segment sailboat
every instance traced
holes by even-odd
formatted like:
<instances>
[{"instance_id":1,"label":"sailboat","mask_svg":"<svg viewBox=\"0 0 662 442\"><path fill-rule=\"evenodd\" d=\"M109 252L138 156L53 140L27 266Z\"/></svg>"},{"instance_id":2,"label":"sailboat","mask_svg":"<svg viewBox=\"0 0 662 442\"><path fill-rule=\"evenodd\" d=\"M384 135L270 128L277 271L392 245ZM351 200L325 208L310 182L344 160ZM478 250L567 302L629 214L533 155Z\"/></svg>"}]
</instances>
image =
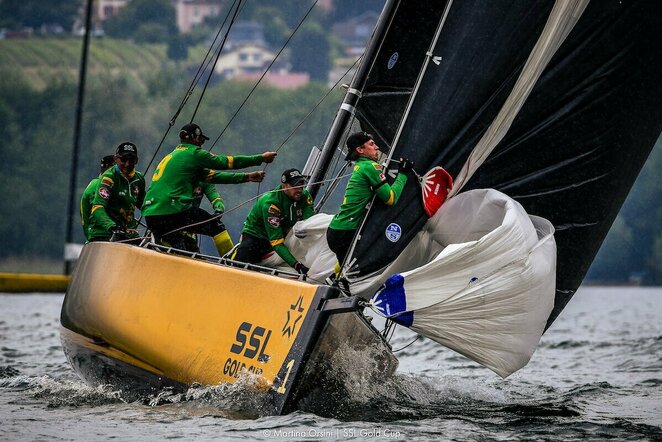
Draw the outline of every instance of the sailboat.
<instances>
[{"instance_id":1,"label":"sailboat","mask_svg":"<svg viewBox=\"0 0 662 442\"><path fill-rule=\"evenodd\" d=\"M397 370L397 361L385 337L371 323L366 308L464 355L505 377L527 364L539 340L576 291L662 129L661 41L662 4L653 0L626 1L544 0L540 2L388 0L321 150L312 150L304 172L310 174L310 191L316 195L347 132L359 128L371 133L383 150L386 170L396 168L393 159L408 157L421 179L411 179L394 208L372 203L341 271L351 284L349 296L334 286L310 282L331 274L334 264L323 235L331 216L321 213L297 225L287 242L296 257L310 268L310 280L277 268L244 264L149 244L144 247L114 243L94 243L85 245L66 294L61 315L63 349L76 372L88 381L141 391L238 382L264 394L269 413L280 414L294 410L314 390L339 387L327 362L344 348L372 354L374 374L389 375ZM439 181L441 166L453 180Z\"/></svg>"}]
</instances>

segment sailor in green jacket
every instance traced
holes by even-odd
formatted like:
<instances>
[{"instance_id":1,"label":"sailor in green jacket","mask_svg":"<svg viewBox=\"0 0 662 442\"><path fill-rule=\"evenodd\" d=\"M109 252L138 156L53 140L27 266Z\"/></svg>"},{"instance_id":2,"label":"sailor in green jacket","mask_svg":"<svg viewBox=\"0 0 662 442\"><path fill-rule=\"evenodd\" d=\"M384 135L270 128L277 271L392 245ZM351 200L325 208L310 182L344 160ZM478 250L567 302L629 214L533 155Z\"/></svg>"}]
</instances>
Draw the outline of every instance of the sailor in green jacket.
<instances>
[{"instance_id":1,"label":"sailor in green jacket","mask_svg":"<svg viewBox=\"0 0 662 442\"><path fill-rule=\"evenodd\" d=\"M109 168L115 164L114 155L107 155L101 159L100 164L99 177L92 179L82 194L80 204L80 211L81 221L85 237L89 241L91 234L90 230L91 226L91 211L94 198L101 175Z\"/></svg>"},{"instance_id":2,"label":"sailor in green jacket","mask_svg":"<svg viewBox=\"0 0 662 442\"><path fill-rule=\"evenodd\" d=\"M257 171L245 173L233 173L213 170L209 170L206 175L205 181L201 181L193 191L193 198L192 207L200 207L204 195L209 201L216 216L221 217L225 210L224 200L221 197L215 185L216 184L236 184L248 182L261 182L264 178L265 172L261 171ZM188 232L184 232L187 247L183 249L194 252L199 252L196 235Z\"/></svg>"},{"instance_id":3,"label":"sailor in green jacket","mask_svg":"<svg viewBox=\"0 0 662 442\"><path fill-rule=\"evenodd\" d=\"M182 127L179 135L181 143L169 154L164 157L156 168L142 211L148 226L159 242L164 241L176 248L186 248L183 231L211 236L221 257L233 247L232 241L219 216L213 215L193 205L193 189L213 170L238 169L272 162L276 156L276 152L266 152L260 155L244 156L216 156L201 148L202 144L208 139L197 124L191 123Z\"/></svg>"},{"instance_id":4,"label":"sailor in green jacket","mask_svg":"<svg viewBox=\"0 0 662 442\"><path fill-rule=\"evenodd\" d=\"M382 165L377 162L379 155L379 149L371 135L365 132L356 132L349 136L346 142L348 152L346 160L355 162L354 168L346 189L343 201L338 214L334 216L327 230L327 241L331 250L335 253L338 260L334 273L338 274L348 252L355 234L368 210L367 206L374 195L385 204L391 206L397 203L407 180L406 172L410 170L412 166L410 161L406 159L400 159L399 172L393 184L389 186L385 176Z\"/></svg>"},{"instance_id":5,"label":"sailor in green jacket","mask_svg":"<svg viewBox=\"0 0 662 442\"><path fill-rule=\"evenodd\" d=\"M134 214L136 207L141 209L145 195L145 180L142 174L134 169L138 160L137 145L126 141L117 147L115 157L115 165L107 170L100 176L91 211L91 223L89 241L107 241L113 239L121 240L139 237L136 229L138 224Z\"/></svg>"},{"instance_id":6,"label":"sailor in green jacket","mask_svg":"<svg viewBox=\"0 0 662 442\"><path fill-rule=\"evenodd\" d=\"M241 241L232 257L233 260L250 263L259 263L269 252L274 251L290 266L300 273L305 275L309 269L297 260L284 244L285 236L297 221L305 220L314 214L313 200L309 192L303 188L307 182L298 169L287 169L281 176L281 184L272 191L261 196L252 208L248 215L243 227Z\"/></svg>"}]
</instances>

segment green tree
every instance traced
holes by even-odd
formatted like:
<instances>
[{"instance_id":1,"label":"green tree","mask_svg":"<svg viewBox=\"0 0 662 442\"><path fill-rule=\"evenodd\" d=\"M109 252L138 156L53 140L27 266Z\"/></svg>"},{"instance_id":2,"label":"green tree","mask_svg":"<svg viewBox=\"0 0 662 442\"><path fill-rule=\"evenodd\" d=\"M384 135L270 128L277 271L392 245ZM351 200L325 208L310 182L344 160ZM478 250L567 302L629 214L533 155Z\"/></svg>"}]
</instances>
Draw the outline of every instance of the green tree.
<instances>
[{"instance_id":1,"label":"green tree","mask_svg":"<svg viewBox=\"0 0 662 442\"><path fill-rule=\"evenodd\" d=\"M0 0L0 27L17 30L26 27L38 28L44 25L58 24L68 31L70 31L83 3L83 0Z\"/></svg>"},{"instance_id":2,"label":"green tree","mask_svg":"<svg viewBox=\"0 0 662 442\"><path fill-rule=\"evenodd\" d=\"M652 257L654 244L659 233L662 222L662 207L659 203L662 199L662 188L659 184L660 180L659 171L662 167L662 137L657 142L633 187L627 199L621 212L628 225L632 229L634 248L639 252L632 257L635 267L645 274L647 278L652 278L655 273L654 264ZM646 283L653 283L649 279Z\"/></svg>"},{"instance_id":3,"label":"green tree","mask_svg":"<svg viewBox=\"0 0 662 442\"><path fill-rule=\"evenodd\" d=\"M244 20L246 16L250 19L257 20L260 15L262 15L265 8L276 8L276 14L284 20L290 28L294 28L300 21L313 4L315 0L291 0L280 2L275 2L272 0L253 0L242 5L241 16ZM313 9L313 18L319 19L322 14L322 10L318 7Z\"/></svg>"},{"instance_id":4,"label":"green tree","mask_svg":"<svg viewBox=\"0 0 662 442\"><path fill-rule=\"evenodd\" d=\"M0 190L4 196L11 196L11 202L0 206L0 236L3 246L0 250L0 257L15 256L41 256L60 257L62 252L64 221L63 215L55 215L54 211L59 210L66 205L66 184L72 125L71 113L75 100L75 85L63 83L53 84L41 92L34 91L25 83L14 79L11 84L2 82L0 124L8 132L3 138L8 142L3 149L3 184Z\"/></svg>"},{"instance_id":5,"label":"green tree","mask_svg":"<svg viewBox=\"0 0 662 442\"><path fill-rule=\"evenodd\" d=\"M643 275L645 284L662 284L661 273L662 261L658 260L660 231L662 223L662 207L659 203L662 198L662 188L658 171L662 168L662 137L657 142L627 198L620 213L605 240L588 274L588 278L614 282L626 282L631 274L636 273Z\"/></svg>"},{"instance_id":6,"label":"green tree","mask_svg":"<svg viewBox=\"0 0 662 442\"><path fill-rule=\"evenodd\" d=\"M139 25L133 34L133 38L136 43L157 43L169 41L171 40L170 34L166 26L162 23L148 22Z\"/></svg>"},{"instance_id":7,"label":"green tree","mask_svg":"<svg viewBox=\"0 0 662 442\"><path fill-rule=\"evenodd\" d=\"M651 272L652 283L655 285L662 285L662 232L656 236L656 237L653 243L651 252L648 264Z\"/></svg>"},{"instance_id":8,"label":"green tree","mask_svg":"<svg viewBox=\"0 0 662 442\"><path fill-rule=\"evenodd\" d=\"M632 232L621 215L619 215L614 222L608 235L602 245L595 260L588 273L587 278L591 280L595 280L600 282L621 283L627 282L629 275L637 269L633 266L633 258L637 251L634 245Z\"/></svg>"},{"instance_id":9,"label":"green tree","mask_svg":"<svg viewBox=\"0 0 662 442\"><path fill-rule=\"evenodd\" d=\"M177 61L185 60L188 56L188 48L187 39L183 36L179 35L175 35L168 39L167 55L170 60Z\"/></svg>"},{"instance_id":10,"label":"green tree","mask_svg":"<svg viewBox=\"0 0 662 442\"><path fill-rule=\"evenodd\" d=\"M359 2L352 0L334 0L332 13L330 14L332 22L342 22L358 16L368 11L380 13L386 0L363 0Z\"/></svg>"},{"instance_id":11,"label":"green tree","mask_svg":"<svg viewBox=\"0 0 662 442\"><path fill-rule=\"evenodd\" d=\"M169 0L132 0L114 17L110 18L105 22L104 27L106 34L113 37L129 39L136 39L136 41L165 42L171 36L177 34L175 10L172 4ZM151 37L148 36L150 31L154 33Z\"/></svg>"},{"instance_id":12,"label":"green tree","mask_svg":"<svg viewBox=\"0 0 662 442\"><path fill-rule=\"evenodd\" d=\"M331 66L330 57L330 44L327 34L319 23L313 22L306 22L299 30L295 37L290 43L291 55L290 55L293 71L308 72L312 80L324 82L328 82L328 74Z\"/></svg>"},{"instance_id":13,"label":"green tree","mask_svg":"<svg viewBox=\"0 0 662 442\"><path fill-rule=\"evenodd\" d=\"M279 48L286 40L290 33L289 28L279 7L272 6L256 7L252 18L263 25L265 38L269 45L274 48Z\"/></svg>"}]
</instances>

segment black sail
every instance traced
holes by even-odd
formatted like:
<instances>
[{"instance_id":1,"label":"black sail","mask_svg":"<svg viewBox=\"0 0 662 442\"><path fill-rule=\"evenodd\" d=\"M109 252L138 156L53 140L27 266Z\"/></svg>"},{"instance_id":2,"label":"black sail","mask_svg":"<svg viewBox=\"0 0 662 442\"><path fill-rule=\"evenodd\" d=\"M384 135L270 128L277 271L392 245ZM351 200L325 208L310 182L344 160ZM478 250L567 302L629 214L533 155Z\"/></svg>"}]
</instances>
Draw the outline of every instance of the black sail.
<instances>
[{"instance_id":1,"label":"black sail","mask_svg":"<svg viewBox=\"0 0 662 442\"><path fill-rule=\"evenodd\" d=\"M633 183L662 129L662 38L659 32L662 24L662 3L654 0L631 1L605 0L590 3L537 82L507 134L463 189L495 188L518 200L529 213L549 219L555 226L558 251L556 301L548 325L555 319L579 286ZM496 2L463 1L454 3L432 54L443 57L440 65L429 64L391 156L411 158L421 174L437 165L443 166L455 177L505 101L544 25L553 2ZM377 202L369 213L353 254L360 274L367 274L382 268L396 257L425 223L426 217L421 205L419 185L411 178L397 206L389 208ZM402 227L402 236L396 244L388 241L384 234L386 227L395 221Z\"/></svg>"},{"instance_id":2,"label":"black sail","mask_svg":"<svg viewBox=\"0 0 662 442\"><path fill-rule=\"evenodd\" d=\"M374 60L359 102L356 107L356 115L363 129L371 133L382 151L388 151L398 128L429 48L433 40L434 35L442 16L444 2L437 0L402 0L399 4L391 22L388 31Z\"/></svg>"}]
</instances>

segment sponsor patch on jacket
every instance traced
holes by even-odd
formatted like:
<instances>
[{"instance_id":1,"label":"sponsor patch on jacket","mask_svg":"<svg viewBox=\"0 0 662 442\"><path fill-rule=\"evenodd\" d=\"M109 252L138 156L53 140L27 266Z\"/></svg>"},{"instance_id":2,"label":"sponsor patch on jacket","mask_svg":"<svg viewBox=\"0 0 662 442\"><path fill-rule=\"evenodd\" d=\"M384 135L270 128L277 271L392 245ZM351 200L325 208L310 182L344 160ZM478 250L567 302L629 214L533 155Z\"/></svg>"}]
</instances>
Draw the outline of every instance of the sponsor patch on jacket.
<instances>
[{"instance_id":1,"label":"sponsor patch on jacket","mask_svg":"<svg viewBox=\"0 0 662 442\"><path fill-rule=\"evenodd\" d=\"M280 225L280 218L278 217L268 217L267 220L270 225L274 227L279 227Z\"/></svg>"},{"instance_id":2,"label":"sponsor patch on jacket","mask_svg":"<svg viewBox=\"0 0 662 442\"><path fill-rule=\"evenodd\" d=\"M279 207L273 204L271 204L268 209L268 213L270 213L279 216L281 213L281 211Z\"/></svg>"},{"instance_id":3,"label":"sponsor patch on jacket","mask_svg":"<svg viewBox=\"0 0 662 442\"><path fill-rule=\"evenodd\" d=\"M308 205L312 205L313 204L313 200L311 195L308 195L307 199L307 203Z\"/></svg>"},{"instance_id":4,"label":"sponsor patch on jacket","mask_svg":"<svg viewBox=\"0 0 662 442\"><path fill-rule=\"evenodd\" d=\"M378 163L374 162L372 164L375 169L379 171L380 170L382 170L382 165Z\"/></svg>"},{"instance_id":5,"label":"sponsor patch on jacket","mask_svg":"<svg viewBox=\"0 0 662 442\"><path fill-rule=\"evenodd\" d=\"M109 177L103 177L102 180L101 184L109 187L113 187L114 183L112 179Z\"/></svg>"},{"instance_id":6,"label":"sponsor patch on jacket","mask_svg":"<svg viewBox=\"0 0 662 442\"><path fill-rule=\"evenodd\" d=\"M110 195L110 193L108 189L104 187L100 187L98 191L98 192L101 197L102 198L106 200L109 199Z\"/></svg>"}]
</instances>

